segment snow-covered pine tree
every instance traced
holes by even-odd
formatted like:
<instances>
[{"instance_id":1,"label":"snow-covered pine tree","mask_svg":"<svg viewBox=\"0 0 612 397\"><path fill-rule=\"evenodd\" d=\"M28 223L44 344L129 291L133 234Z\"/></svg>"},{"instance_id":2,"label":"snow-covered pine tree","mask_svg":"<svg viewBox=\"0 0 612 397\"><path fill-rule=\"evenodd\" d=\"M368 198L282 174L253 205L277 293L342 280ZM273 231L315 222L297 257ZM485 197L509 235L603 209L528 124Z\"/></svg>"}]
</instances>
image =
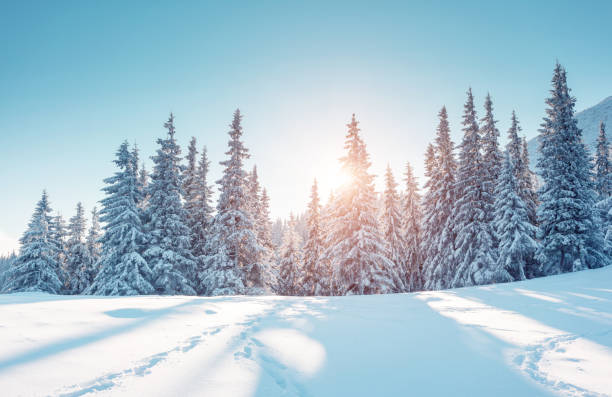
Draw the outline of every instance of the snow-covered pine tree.
<instances>
[{"instance_id":1,"label":"snow-covered pine tree","mask_svg":"<svg viewBox=\"0 0 612 397\"><path fill-rule=\"evenodd\" d=\"M423 289L423 281L422 277L423 269L423 258L421 252L422 237L421 224L422 220L421 199L418 189L418 184L410 163L407 162L405 176L406 190L403 197L402 210L402 227L404 239L406 245L405 260L407 273L406 282L409 291L417 291Z\"/></svg>"},{"instance_id":2,"label":"snow-covered pine tree","mask_svg":"<svg viewBox=\"0 0 612 397\"><path fill-rule=\"evenodd\" d=\"M187 164L183 171L183 196L184 202L185 222L191 231L190 240L193 248L197 244L199 224L197 215L199 204L199 191L197 171L198 171L197 158L198 152L196 146L196 138L192 137L189 143L187 157L186 155Z\"/></svg>"},{"instance_id":3,"label":"snow-covered pine tree","mask_svg":"<svg viewBox=\"0 0 612 397\"><path fill-rule=\"evenodd\" d=\"M535 173L530 168L529 152L528 151L527 140L524 135L521 140L522 142L521 159L522 159L521 163L523 168L520 185L522 194L521 195L527 207L530 221L532 224L537 226L537 217L536 213L538 205L538 196L535 188L537 180Z\"/></svg>"},{"instance_id":4,"label":"snow-covered pine tree","mask_svg":"<svg viewBox=\"0 0 612 397\"><path fill-rule=\"evenodd\" d=\"M328 236L328 248L325 256L330 259L334 280L334 292L339 295L387 293L393 290L392 272L394 265L386 256L385 244L379 229L377 214L377 197L374 190L373 177L368 171L370 164L365 145L359 134L358 123L353 115L351 122L347 125L348 129L345 142L347 153L341 160L344 171L351 176L351 181L339 191L331 216L334 220Z\"/></svg>"},{"instance_id":5,"label":"snow-covered pine tree","mask_svg":"<svg viewBox=\"0 0 612 397\"><path fill-rule=\"evenodd\" d=\"M141 196L138 187L137 175L127 141L121 144L118 150L114 161L119 170L113 176L103 180L107 185L103 189L107 196L102 200L101 220L104 224L103 228L105 232L99 240L102 245L102 252L97 266L98 272L92 284L83 292L87 294L102 295L140 295L151 294L155 292L152 282L152 272L149 266L142 256L142 253L146 239L137 202Z\"/></svg>"},{"instance_id":6,"label":"snow-covered pine tree","mask_svg":"<svg viewBox=\"0 0 612 397\"><path fill-rule=\"evenodd\" d=\"M423 202L423 228L422 253L424 258L423 269L423 281L424 289L433 290L449 288L453 276L455 239L453 224L453 218L456 194L455 189L455 177L457 166L454 151L454 145L450 138L450 131L447 112L444 106L439 113L439 120L435 145L429 145L426 154L426 160L425 164L427 181L425 186L427 190Z\"/></svg>"},{"instance_id":7,"label":"snow-covered pine tree","mask_svg":"<svg viewBox=\"0 0 612 397\"><path fill-rule=\"evenodd\" d=\"M57 294L61 292L63 287L62 274L57 257L57 250L56 241L52 240L50 234L50 225L52 221L50 205L46 191L43 191L41 199L38 203L26 230L20 240L21 246L19 255L10 268L4 273L5 281L3 292L8 293L37 291Z\"/></svg>"},{"instance_id":8,"label":"snow-covered pine tree","mask_svg":"<svg viewBox=\"0 0 612 397\"><path fill-rule=\"evenodd\" d=\"M270 206L269 197L266 188L262 188L261 198L260 217L257 224L257 229L258 239L264 247L268 248L268 250L273 250L272 234L271 230L272 228L272 224L270 218Z\"/></svg>"},{"instance_id":9,"label":"snow-covered pine tree","mask_svg":"<svg viewBox=\"0 0 612 397\"><path fill-rule=\"evenodd\" d=\"M186 215L181 200L183 192L182 177L180 159L181 150L176 141L175 134L174 117L172 112L164 126L169 131L166 138L156 140L160 146L152 159L154 163L154 169L148 189L150 197L146 211L149 222L146 226L148 237L147 246L144 256L153 272L153 284L157 292L161 294L180 294L191 295L195 294L196 274L196 263L191 251L191 239L189 227L185 223Z\"/></svg>"},{"instance_id":10,"label":"snow-covered pine tree","mask_svg":"<svg viewBox=\"0 0 612 397\"><path fill-rule=\"evenodd\" d=\"M66 223L63 217L60 213L56 213L51 219L49 224L50 238L51 241L56 248L55 255L60 267L60 278L65 286L66 280L66 263L68 254L67 251L67 236L68 236Z\"/></svg>"},{"instance_id":11,"label":"snow-covered pine tree","mask_svg":"<svg viewBox=\"0 0 612 397\"><path fill-rule=\"evenodd\" d=\"M278 295L293 296L301 295L303 288L302 282L303 278L303 254L299 247L299 237L295 229L296 223L295 216L291 214L287 232L285 234L285 240L279 265L279 276L277 290Z\"/></svg>"},{"instance_id":12,"label":"snow-covered pine tree","mask_svg":"<svg viewBox=\"0 0 612 397\"><path fill-rule=\"evenodd\" d=\"M534 256L538 246L535 238L537 229L529 220L526 206L520 195L520 181L515 169L515 160L509 155L512 151L508 150L505 156L501 174L496 187L494 223L499 243L499 253L496 280L500 281L525 280L530 272L529 268L534 265ZM509 145L514 144L511 140Z\"/></svg>"},{"instance_id":13,"label":"snow-covered pine tree","mask_svg":"<svg viewBox=\"0 0 612 397\"><path fill-rule=\"evenodd\" d=\"M241 140L243 134L240 111L236 109L229 133L230 138L228 143L229 149L226 154L230 158L219 163L225 167L222 179L217 182L220 186L220 195L217 206L217 213L214 219L211 231L211 237L207 246L207 256L205 262L205 267L200 276L201 283L206 287L206 294L227 294L260 293L263 288L261 258L264 249L259 245L254 223L249 210L246 189L247 174L244 170L244 160L249 157L248 151Z\"/></svg>"},{"instance_id":14,"label":"snow-covered pine tree","mask_svg":"<svg viewBox=\"0 0 612 397\"><path fill-rule=\"evenodd\" d=\"M329 269L328 262L324 260L323 255L324 250L323 233L321 222L321 206L318 191L318 186L315 178L311 191L311 199L308 206L307 217L307 222L308 236L303 247L304 263L304 277L302 283L303 295L312 296L329 295Z\"/></svg>"},{"instance_id":15,"label":"snow-covered pine tree","mask_svg":"<svg viewBox=\"0 0 612 397\"><path fill-rule=\"evenodd\" d=\"M205 253L207 241L209 238L209 230L212 220L213 209L211 205L212 197L212 189L208 182L208 174L210 163L207 156L207 149L205 145L202 150L195 177L196 201L193 207L194 211L192 215L193 222L190 226L192 231L192 252L201 261L202 257Z\"/></svg>"},{"instance_id":16,"label":"snow-covered pine tree","mask_svg":"<svg viewBox=\"0 0 612 397\"><path fill-rule=\"evenodd\" d=\"M604 237L606 250L609 257L612 253L612 165L609 158L610 152L610 146L606 134L604 121L600 122L600 129L597 144L595 163L595 187L598 197L598 201L597 206L600 211L600 217L602 221L602 229Z\"/></svg>"},{"instance_id":17,"label":"snow-covered pine tree","mask_svg":"<svg viewBox=\"0 0 612 397\"><path fill-rule=\"evenodd\" d=\"M92 270L87 246L84 239L86 230L86 222L84 209L82 203L78 202L76 208L76 214L70 218L68 229L69 231L67 245L67 249L66 274L67 278L66 287L68 293L73 294L80 294L90 285Z\"/></svg>"},{"instance_id":18,"label":"snow-covered pine tree","mask_svg":"<svg viewBox=\"0 0 612 397\"><path fill-rule=\"evenodd\" d=\"M92 284L99 270L99 260L101 256L101 245L99 241L101 237L99 218L99 214L96 206L94 206L91 213L91 224L86 239L86 244L88 255L88 266L91 271L88 285Z\"/></svg>"},{"instance_id":19,"label":"snow-covered pine tree","mask_svg":"<svg viewBox=\"0 0 612 397\"><path fill-rule=\"evenodd\" d=\"M397 184L389 165L387 165L385 176L385 190L383 194L383 212L381 221L387 256L394 265L391 269L391 274L393 285L393 292L404 292L409 290L409 273L406 261L406 244L402 227L401 201L397 189Z\"/></svg>"},{"instance_id":20,"label":"snow-covered pine tree","mask_svg":"<svg viewBox=\"0 0 612 397\"><path fill-rule=\"evenodd\" d=\"M489 204L490 196L489 189L490 177L488 173L484 171L484 159L480 147L485 145L479 132L472 92L470 88L467 93L468 98L464 107L463 126L464 136L460 146L459 165L457 175L457 195L456 210L453 221L456 232L455 269L451 287L459 287L486 284L507 281L502 278L498 278L497 263L497 257L494 247L494 232L492 223L488 216L493 206Z\"/></svg>"},{"instance_id":21,"label":"snow-covered pine tree","mask_svg":"<svg viewBox=\"0 0 612 397\"><path fill-rule=\"evenodd\" d=\"M604 247L598 212L595 207L596 195L592 178L592 166L589 154L582 140L582 132L578 127L574 112L575 99L569 93L565 69L557 62L552 80L551 96L545 101L548 106L539 137L539 148L541 155L537 164L544 185L539 190L540 205L537 211L539 226L538 238L542 242L537 254L543 274L548 275L585 269L600 267L608 263L608 257L603 253Z\"/></svg>"},{"instance_id":22,"label":"snow-covered pine tree","mask_svg":"<svg viewBox=\"0 0 612 397\"><path fill-rule=\"evenodd\" d=\"M596 149L595 164L595 189L598 195L598 200L604 200L612 195L612 164L610 160L610 146L606 135L605 124L602 120L600 126Z\"/></svg>"}]
</instances>

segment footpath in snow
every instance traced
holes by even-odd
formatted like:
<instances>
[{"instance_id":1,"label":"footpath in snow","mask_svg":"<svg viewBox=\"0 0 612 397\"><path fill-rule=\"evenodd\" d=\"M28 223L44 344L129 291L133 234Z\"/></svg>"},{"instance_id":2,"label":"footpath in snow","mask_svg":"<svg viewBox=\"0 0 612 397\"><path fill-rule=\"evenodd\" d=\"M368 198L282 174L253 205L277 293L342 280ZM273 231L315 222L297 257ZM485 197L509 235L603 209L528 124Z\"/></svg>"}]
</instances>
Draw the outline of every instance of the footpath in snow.
<instances>
[{"instance_id":1,"label":"footpath in snow","mask_svg":"<svg viewBox=\"0 0 612 397\"><path fill-rule=\"evenodd\" d=\"M523 282L455 290L409 294L323 298L248 297L68 297L39 294L0 295L0 394L4 396L79 396L83 395L176 396L406 396L410 395L467 396L587 396L612 395L612 267Z\"/></svg>"}]
</instances>

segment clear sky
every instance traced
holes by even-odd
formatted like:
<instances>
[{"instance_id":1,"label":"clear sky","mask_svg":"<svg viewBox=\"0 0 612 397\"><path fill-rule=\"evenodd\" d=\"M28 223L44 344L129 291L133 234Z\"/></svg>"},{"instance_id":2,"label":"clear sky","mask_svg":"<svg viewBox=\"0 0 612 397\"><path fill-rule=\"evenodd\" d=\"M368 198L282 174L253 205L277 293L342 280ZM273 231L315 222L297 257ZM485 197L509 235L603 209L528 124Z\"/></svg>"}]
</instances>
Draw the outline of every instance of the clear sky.
<instances>
[{"instance_id":1,"label":"clear sky","mask_svg":"<svg viewBox=\"0 0 612 397\"><path fill-rule=\"evenodd\" d=\"M44 187L48 190L53 207L69 219L78 200L89 210L101 197L102 179L112 174L115 149L125 139L138 144L150 170L156 139L164 135L163 124L170 111L175 112L178 139L184 147L192 135L208 147L212 163L211 180L219 179L232 113L238 106L244 114L244 139L253 156L248 165L257 164L262 183L268 188L274 217L305 209L313 177L318 177L325 200L337 177L347 121L356 112L373 162L373 172L381 176L388 162L398 178L408 160L422 176L425 146L433 139L439 107L447 105L454 141L460 141L460 120L466 89L471 85L480 110L486 93L491 92L502 137L507 131L511 109L516 110L527 137L535 136L542 116L554 64L557 58L566 68L579 111L612 94L612 1L415 2L243 1L239 2L103 1L0 1L0 10L0 254L14 248Z\"/></svg>"}]
</instances>

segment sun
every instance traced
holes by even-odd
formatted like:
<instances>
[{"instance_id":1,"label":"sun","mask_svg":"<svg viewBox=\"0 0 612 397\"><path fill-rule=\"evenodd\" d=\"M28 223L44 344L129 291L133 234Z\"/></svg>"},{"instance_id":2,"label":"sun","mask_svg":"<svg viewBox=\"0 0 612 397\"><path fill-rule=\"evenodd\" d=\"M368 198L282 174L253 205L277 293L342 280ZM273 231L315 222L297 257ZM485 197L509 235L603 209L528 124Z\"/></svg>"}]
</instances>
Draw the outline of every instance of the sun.
<instances>
[{"instance_id":1,"label":"sun","mask_svg":"<svg viewBox=\"0 0 612 397\"><path fill-rule=\"evenodd\" d=\"M334 189L342 188L350 184L353 179L351 173L342 168L338 168L334 174L331 179Z\"/></svg>"}]
</instances>

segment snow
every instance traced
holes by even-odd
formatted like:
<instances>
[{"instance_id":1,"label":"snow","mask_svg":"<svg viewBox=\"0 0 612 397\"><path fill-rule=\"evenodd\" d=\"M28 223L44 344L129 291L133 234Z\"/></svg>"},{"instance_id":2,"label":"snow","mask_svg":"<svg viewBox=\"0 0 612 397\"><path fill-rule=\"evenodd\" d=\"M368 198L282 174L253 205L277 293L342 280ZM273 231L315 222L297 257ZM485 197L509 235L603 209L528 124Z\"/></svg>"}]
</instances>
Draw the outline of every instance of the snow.
<instances>
[{"instance_id":1,"label":"snow","mask_svg":"<svg viewBox=\"0 0 612 397\"><path fill-rule=\"evenodd\" d=\"M397 396L401 395L542 396L558 395L569 396L612 395L612 267L526 281L443 291L388 295L337 297L230 297L152 296L118 297L63 296L34 293L0 295L0 388L2 395L45 395L78 396L93 393L100 395L190 396L195 395L218 396Z\"/></svg>"}]
</instances>

